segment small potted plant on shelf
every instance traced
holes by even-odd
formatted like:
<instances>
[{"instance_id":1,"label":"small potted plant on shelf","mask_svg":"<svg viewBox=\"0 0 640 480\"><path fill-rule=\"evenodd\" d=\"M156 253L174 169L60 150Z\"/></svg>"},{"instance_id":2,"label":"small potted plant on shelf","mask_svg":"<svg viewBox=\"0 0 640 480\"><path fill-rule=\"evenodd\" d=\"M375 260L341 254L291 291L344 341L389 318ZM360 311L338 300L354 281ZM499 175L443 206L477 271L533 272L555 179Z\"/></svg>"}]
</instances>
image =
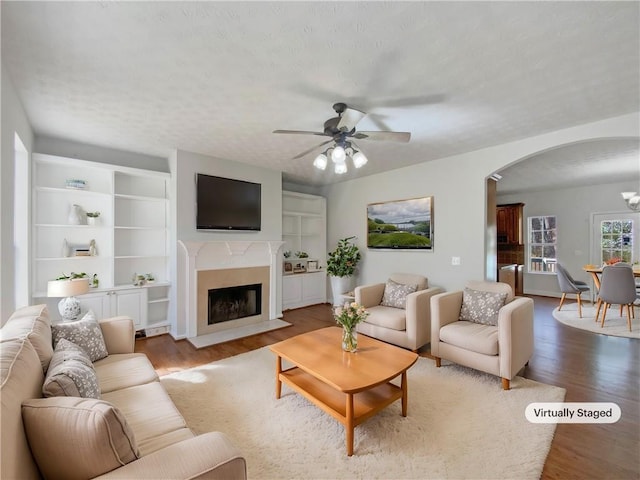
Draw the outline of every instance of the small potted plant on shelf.
<instances>
[{"instance_id":1,"label":"small potted plant on shelf","mask_svg":"<svg viewBox=\"0 0 640 480\"><path fill-rule=\"evenodd\" d=\"M87 220L87 224L90 225L95 225L97 222L100 215L100 211L96 211L94 212L86 212Z\"/></svg>"}]
</instances>

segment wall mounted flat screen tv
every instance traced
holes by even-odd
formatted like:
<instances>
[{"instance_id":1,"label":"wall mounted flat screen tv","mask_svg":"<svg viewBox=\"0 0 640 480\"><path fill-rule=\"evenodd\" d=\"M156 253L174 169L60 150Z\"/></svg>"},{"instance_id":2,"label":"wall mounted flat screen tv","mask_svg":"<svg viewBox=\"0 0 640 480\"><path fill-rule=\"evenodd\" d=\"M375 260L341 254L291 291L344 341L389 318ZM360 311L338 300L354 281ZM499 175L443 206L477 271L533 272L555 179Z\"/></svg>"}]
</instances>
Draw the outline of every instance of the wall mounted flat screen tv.
<instances>
[{"instance_id":1,"label":"wall mounted flat screen tv","mask_svg":"<svg viewBox=\"0 0 640 480\"><path fill-rule=\"evenodd\" d=\"M239 180L202 174L196 174L196 224L198 230L236 230L261 231L261 184Z\"/></svg>"}]
</instances>

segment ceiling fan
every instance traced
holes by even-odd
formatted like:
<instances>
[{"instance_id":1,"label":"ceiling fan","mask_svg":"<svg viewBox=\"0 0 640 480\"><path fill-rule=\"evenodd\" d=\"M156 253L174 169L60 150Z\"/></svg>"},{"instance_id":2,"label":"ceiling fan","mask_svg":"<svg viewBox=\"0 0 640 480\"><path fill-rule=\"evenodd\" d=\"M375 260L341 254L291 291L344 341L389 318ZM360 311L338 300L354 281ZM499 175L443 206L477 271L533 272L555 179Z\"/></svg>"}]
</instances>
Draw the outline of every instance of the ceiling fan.
<instances>
[{"instance_id":1,"label":"ceiling fan","mask_svg":"<svg viewBox=\"0 0 640 480\"><path fill-rule=\"evenodd\" d=\"M355 143L353 139L362 140L408 142L411 136L410 132L378 131L356 131L356 125L367 113L349 107L344 102L334 103L333 108L338 116L331 118L324 122L324 128L323 132L292 130L274 130L273 133L282 134L294 134L313 135L331 137L330 139L298 154L292 159L297 159L302 157L322 146L334 142L332 146L316 157L313 165L322 170L326 168L328 156L336 164L335 173L346 173L347 169L345 161L347 157L351 157L357 169L367 163L366 158Z\"/></svg>"}]
</instances>

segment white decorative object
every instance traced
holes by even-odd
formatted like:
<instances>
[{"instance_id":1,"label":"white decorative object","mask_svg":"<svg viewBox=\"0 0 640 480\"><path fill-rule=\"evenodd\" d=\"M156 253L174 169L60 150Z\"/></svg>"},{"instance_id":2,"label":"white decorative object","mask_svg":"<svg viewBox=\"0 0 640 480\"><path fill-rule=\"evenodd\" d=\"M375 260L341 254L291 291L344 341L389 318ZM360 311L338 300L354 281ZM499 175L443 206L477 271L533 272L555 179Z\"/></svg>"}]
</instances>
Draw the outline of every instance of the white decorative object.
<instances>
[{"instance_id":1,"label":"white decorative object","mask_svg":"<svg viewBox=\"0 0 640 480\"><path fill-rule=\"evenodd\" d=\"M89 278L81 278L79 279L72 279L54 280L48 282L47 297L65 297L59 303L58 308L63 321L66 322L76 320L80 314L80 303L75 296L84 294L89 291Z\"/></svg>"},{"instance_id":2,"label":"white decorative object","mask_svg":"<svg viewBox=\"0 0 640 480\"><path fill-rule=\"evenodd\" d=\"M66 239L63 239L63 244L61 254L62 252L62 257L69 257L70 255L70 248L69 244Z\"/></svg>"},{"instance_id":3,"label":"white decorative object","mask_svg":"<svg viewBox=\"0 0 640 480\"><path fill-rule=\"evenodd\" d=\"M98 255L95 238L90 241L89 248L89 252L90 256L96 256Z\"/></svg>"},{"instance_id":4,"label":"white decorative object","mask_svg":"<svg viewBox=\"0 0 640 480\"><path fill-rule=\"evenodd\" d=\"M85 216L80 206L76 204L73 204L69 211L68 219L68 223L72 225L80 225L85 224Z\"/></svg>"}]
</instances>

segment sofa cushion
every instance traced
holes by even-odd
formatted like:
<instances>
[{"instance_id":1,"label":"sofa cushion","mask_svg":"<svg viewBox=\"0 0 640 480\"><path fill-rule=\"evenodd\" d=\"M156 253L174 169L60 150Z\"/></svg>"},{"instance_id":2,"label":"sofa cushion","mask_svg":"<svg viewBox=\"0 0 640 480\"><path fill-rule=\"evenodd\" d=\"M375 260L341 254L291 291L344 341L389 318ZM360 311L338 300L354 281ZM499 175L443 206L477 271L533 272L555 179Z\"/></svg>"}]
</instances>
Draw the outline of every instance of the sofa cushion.
<instances>
[{"instance_id":1,"label":"sofa cushion","mask_svg":"<svg viewBox=\"0 0 640 480\"><path fill-rule=\"evenodd\" d=\"M406 310L392 307L381 306L371 307L367 309L369 314L364 321L364 322L382 327L400 331L406 330Z\"/></svg>"},{"instance_id":2,"label":"sofa cushion","mask_svg":"<svg viewBox=\"0 0 640 480\"><path fill-rule=\"evenodd\" d=\"M56 397L43 399L34 399L23 402L22 415L30 446L39 468L45 478L83 479L92 478L122 466L140 457L134 434L122 413L114 406L102 400L71 397Z\"/></svg>"},{"instance_id":3,"label":"sofa cushion","mask_svg":"<svg viewBox=\"0 0 640 480\"><path fill-rule=\"evenodd\" d=\"M89 311L82 319L78 321L56 324L52 325L53 345L56 346L59 339L64 338L72 342L82 348L89 356L92 362L105 357L108 355L103 335L98 323L95 319L93 312Z\"/></svg>"},{"instance_id":4,"label":"sofa cushion","mask_svg":"<svg viewBox=\"0 0 640 480\"><path fill-rule=\"evenodd\" d=\"M463 293L463 300L459 320L464 320L487 325L497 325L499 310L504 306L508 294L502 293L479 290L474 290L465 286Z\"/></svg>"},{"instance_id":5,"label":"sofa cushion","mask_svg":"<svg viewBox=\"0 0 640 480\"><path fill-rule=\"evenodd\" d=\"M499 351L498 336L498 327L489 325L485 325L473 322L465 321L457 321L446 325L441 328L439 333L440 341L467 350L486 355L498 355Z\"/></svg>"},{"instance_id":6,"label":"sofa cushion","mask_svg":"<svg viewBox=\"0 0 640 480\"><path fill-rule=\"evenodd\" d=\"M180 435L188 433L188 428L182 416L173 403L163 386L158 381L143 385L135 386L102 394L102 399L118 407L126 418L134 433L138 445L143 456L172 443L172 431ZM166 444L161 440L162 436L166 439ZM181 433L177 431L184 429L187 431Z\"/></svg>"},{"instance_id":7,"label":"sofa cushion","mask_svg":"<svg viewBox=\"0 0 640 480\"><path fill-rule=\"evenodd\" d=\"M406 305L406 296L411 293L417 291L418 285L414 284L403 284L392 281L390 278L385 285L383 296L381 303L382 306L405 309Z\"/></svg>"},{"instance_id":8,"label":"sofa cushion","mask_svg":"<svg viewBox=\"0 0 640 480\"><path fill-rule=\"evenodd\" d=\"M41 477L31 453L22 421L21 410L21 405L24 400L41 397L43 375L42 367L36 350L26 337L3 341L0 345L0 392L1 412L0 445L2 445L2 459L0 463L0 479L37 479Z\"/></svg>"},{"instance_id":9,"label":"sofa cushion","mask_svg":"<svg viewBox=\"0 0 640 480\"><path fill-rule=\"evenodd\" d=\"M58 341L43 385L42 392L45 397L60 396L68 396L100 399L100 391L98 380L93 365L84 350L63 338Z\"/></svg>"},{"instance_id":10,"label":"sofa cushion","mask_svg":"<svg viewBox=\"0 0 640 480\"><path fill-rule=\"evenodd\" d=\"M132 353L128 354L113 354L103 359L97 361L93 364L98 380L102 394L113 391L153 382L158 380L158 376L148 358L143 353Z\"/></svg>"},{"instance_id":11,"label":"sofa cushion","mask_svg":"<svg viewBox=\"0 0 640 480\"><path fill-rule=\"evenodd\" d=\"M50 318L45 304L20 308L13 313L5 325L0 330L0 341L23 337L27 337L35 349L39 357L43 371L46 372L53 353Z\"/></svg>"}]
</instances>

